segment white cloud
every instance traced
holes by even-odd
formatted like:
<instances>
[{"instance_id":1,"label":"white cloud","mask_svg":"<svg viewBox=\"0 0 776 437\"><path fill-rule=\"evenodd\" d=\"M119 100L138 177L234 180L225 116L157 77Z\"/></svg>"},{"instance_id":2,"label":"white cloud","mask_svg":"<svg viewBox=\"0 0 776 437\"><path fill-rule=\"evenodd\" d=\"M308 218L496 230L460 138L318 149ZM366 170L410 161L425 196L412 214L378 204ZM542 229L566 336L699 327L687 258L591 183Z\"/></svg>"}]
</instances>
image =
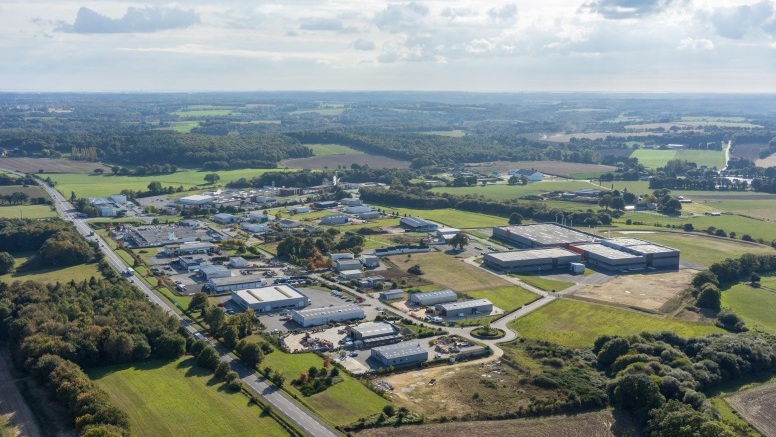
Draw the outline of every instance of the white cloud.
<instances>
[{"instance_id":1,"label":"white cloud","mask_svg":"<svg viewBox=\"0 0 776 437\"><path fill-rule=\"evenodd\" d=\"M87 7L81 7L73 24L62 24L58 29L66 32L77 33L144 33L170 29L185 28L200 22L199 15L192 10L183 10L179 8L151 7L139 8L129 7L122 18L114 19L101 14Z\"/></svg>"},{"instance_id":2,"label":"white cloud","mask_svg":"<svg viewBox=\"0 0 776 437\"><path fill-rule=\"evenodd\" d=\"M682 39L678 47L679 50L700 51L710 51L714 50L714 45L712 41L707 39L695 39L687 37L689 38Z\"/></svg>"},{"instance_id":3,"label":"white cloud","mask_svg":"<svg viewBox=\"0 0 776 437\"><path fill-rule=\"evenodd\" d=\"M376 49L376 45L373 41L360 38L355 41L354 40L353 47L357 50L366 51L370 51Z\"/></svg>"}]
</instances>

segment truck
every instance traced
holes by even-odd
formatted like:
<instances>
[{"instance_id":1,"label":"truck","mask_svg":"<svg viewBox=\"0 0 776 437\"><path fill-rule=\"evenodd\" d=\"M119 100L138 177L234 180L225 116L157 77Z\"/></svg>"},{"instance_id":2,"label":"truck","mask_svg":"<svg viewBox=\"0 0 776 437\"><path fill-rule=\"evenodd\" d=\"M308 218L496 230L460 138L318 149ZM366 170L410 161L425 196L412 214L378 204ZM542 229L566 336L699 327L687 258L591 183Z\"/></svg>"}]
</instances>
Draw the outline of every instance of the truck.
<instances>
[{"instance_id":1,"label":"truck","mask_svg":"<svg viewBox=\"0 0 776 437\"><path fill-rule=\"evenodd\" d=\"M129 277L134 275L134 271L133 268L129 267L123 272L124 275Z\"/></svg>"}]
</instances>

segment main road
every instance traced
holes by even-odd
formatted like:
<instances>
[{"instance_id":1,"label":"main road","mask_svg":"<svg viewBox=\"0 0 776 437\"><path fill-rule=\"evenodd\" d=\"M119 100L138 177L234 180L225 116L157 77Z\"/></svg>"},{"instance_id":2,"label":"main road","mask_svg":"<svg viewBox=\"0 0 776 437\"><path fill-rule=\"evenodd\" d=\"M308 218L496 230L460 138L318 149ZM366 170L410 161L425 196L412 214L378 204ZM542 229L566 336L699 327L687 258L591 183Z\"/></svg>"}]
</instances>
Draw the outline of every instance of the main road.
<instances>
[{"instance_id":1,"label":"main road","mask_svg":"<svg viewBox=\"0 0 776 437\"><path fill-rule=\"evenodd\" d=\"M278 413L283 416L299 430L310 436L337 437L342 436L337 431L323 422L311 412L291 399L287 394L266 382L264 378L257 375L255 371L242 364L219 344L207 339L210 344L214 346L219 353L222 361L229 362L232 367L240 376L244 384L260 397ZM58 191L44 183L40 184L51 197L57 210L64 220L72 221L79 233L85 237L89 236L92 231L84 220L78 218L73 207ZM162 299L142 281L138 279L133 284L147 295L149 300L161 307L169 314L179 319L181 325L198 338L206 339L203 333L179 314L166 302ZM108 263L119 272L123 272L129 267L109 246L102 238L95 234L95 238Z\"/></svg>"}]
</instances>

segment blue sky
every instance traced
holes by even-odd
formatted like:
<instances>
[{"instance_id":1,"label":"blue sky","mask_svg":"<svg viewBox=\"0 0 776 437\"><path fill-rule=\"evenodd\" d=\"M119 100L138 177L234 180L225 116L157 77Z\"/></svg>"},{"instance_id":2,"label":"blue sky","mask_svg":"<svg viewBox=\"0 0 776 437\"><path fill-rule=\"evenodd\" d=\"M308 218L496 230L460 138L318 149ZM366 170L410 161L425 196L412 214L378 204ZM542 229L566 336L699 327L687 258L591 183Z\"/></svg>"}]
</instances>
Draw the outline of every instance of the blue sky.
<instances>
[{"instance_id":1,"label":"blue sky","mask_svg":"<svg viewBox=\"0 0 776 437\"><path fill-rule=\"evenodd\" d=\"M507 91L699 92L776 92L776 0L593 0L493 1L451 0L430 1L324 0L248 1L236 0L190 0L178 3L158 1L4 0L0 5L0 51L5 59L0 66L0 91L197 91L286 90L418 90Z\"/></svg>"}]
</instances>

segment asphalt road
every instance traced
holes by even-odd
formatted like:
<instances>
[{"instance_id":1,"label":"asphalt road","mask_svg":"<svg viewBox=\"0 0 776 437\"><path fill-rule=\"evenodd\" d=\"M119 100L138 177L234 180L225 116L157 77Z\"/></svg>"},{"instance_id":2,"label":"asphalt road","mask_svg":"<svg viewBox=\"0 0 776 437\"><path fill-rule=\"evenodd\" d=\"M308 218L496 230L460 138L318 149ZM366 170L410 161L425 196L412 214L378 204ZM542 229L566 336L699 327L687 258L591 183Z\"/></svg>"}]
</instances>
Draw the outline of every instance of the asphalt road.
<instances>
[{"instance_id":1,"label":"asphalt road","mask_svg":"<svg viewBox=\"0 0 776 437\"><path fill-rule=\"evenodd\" d=\"M237 360L224 348L209 339L205 339L219 351L222 361L229 362L232 367L240 376L244 384L253 391L267 403L278 413L284 416L300 430L310 436L319 437L338 437L342 435L316 417L308 410L295 402L284 392L269 384L263 378ZM76 218L73 207L59 192L45 184L41 186L48 192L62 218L73 222L79 233L86 238L92 231L84 220ZM206 338L204 334L180 315L166 302L159 297L141 280L136 279L134 285L145 293L149 300L161 307L171 315L177 317L180 321L181 325L198 338ZM128 265L110 249L104 240L95 234L97 240L107 262L119 272L125 271Z\"/></svg>"}]
</instances>

